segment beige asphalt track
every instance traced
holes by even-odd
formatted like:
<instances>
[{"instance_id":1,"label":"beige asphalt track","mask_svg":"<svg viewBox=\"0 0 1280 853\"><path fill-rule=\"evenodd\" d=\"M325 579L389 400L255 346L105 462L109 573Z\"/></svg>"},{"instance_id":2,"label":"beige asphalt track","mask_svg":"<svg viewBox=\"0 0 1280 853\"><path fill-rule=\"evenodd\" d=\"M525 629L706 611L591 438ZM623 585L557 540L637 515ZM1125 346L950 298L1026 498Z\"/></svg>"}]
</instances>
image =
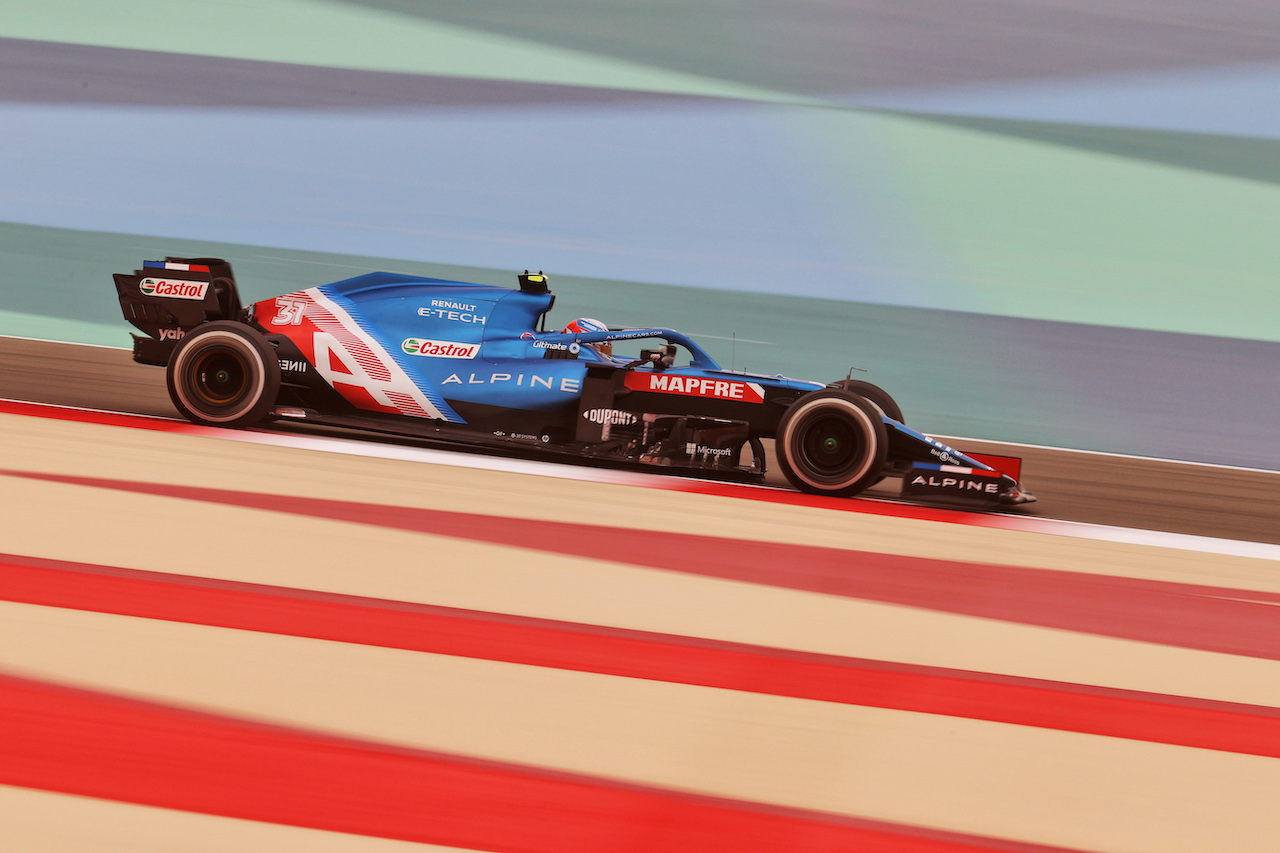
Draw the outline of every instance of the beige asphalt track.
<instances>
[{"instance_id":1,"label":"beige asphalt track","mask_svg":"<svg viewBox=\"0 0 1280 853\"><path fill-rule=\"evenodd\" d=\"M1136 850L1267 849L1280 830L1280 815L1270 806L1280 788L1280 763L1270 759L909 713L880 710L17 604L0 605L2 669L81 686L331 732L733 797L1069 847ZM14 478L3 478L6 550L26 555L293 586L899 661L1280 706L1280 664L697 577L408 532ZM3 415L5 446L23 450L7 464L26 470L182 483L572 521L590 508L601 523L656 529L691 529L715 535L1014 561L1028 565L1080 565L1140 577L1211 581L1248 589L1278 590L1274 562L951 526L796 507L745 507L734 499L665 493L661 511L648 511L653 496L642 489L382 460L354 460L290 448L250 447L215 439Z\"/></svg>"},{"instance_id":2,"label":"beige asphalt track","mask_svg":"<svg viewBox=\"0 0 1280 853\"><path fill-rule=\"evenodd\" d=\"M1273 850L1280 833L1280 760L1053 730L24 604L0 603L0 672L308 729L675 789L1067 848L1115 851ZM897 662L1280 707L1280 663L646 568L444 536L0 475L1 552L432 604ZM416 462L366 458L13 415L0 415L2 469L200 486L516 517L609 525L1280 592L1280 564L1274 561L982 528ZM410 845L0 787L0 820L27 849L40 851L265 849L391 851ZM132 366L125 352L3 341L8 350L0 396L161 414L167 410L159 371ZM1122 461L1151 475L1150 491L1181 494L1188 519L1208 511L1169 484L1203 475L1221 488L1243 476L1276 499L1276 475ZM1041 469L1028 453L1027 480L1050 507L1083 484L1033 479ZM1214 524L1194 531L1175 519L1166 528L1225 536L1239 530ZM21 393L44 379L44 394Z\"/></svg>"},{"instance_id":3,"label":"beige asphalt track","mask_svg":"<svg viewBox=\"0 0 1280 853\"><path fill-rule=\"evenodd\" d=\"M420 844L192 813L0 785L0 818L6 849L34 853L226 853L230 851L305 851L309 853L448 853L459 848Z\"/></svg>"}]
</instances>

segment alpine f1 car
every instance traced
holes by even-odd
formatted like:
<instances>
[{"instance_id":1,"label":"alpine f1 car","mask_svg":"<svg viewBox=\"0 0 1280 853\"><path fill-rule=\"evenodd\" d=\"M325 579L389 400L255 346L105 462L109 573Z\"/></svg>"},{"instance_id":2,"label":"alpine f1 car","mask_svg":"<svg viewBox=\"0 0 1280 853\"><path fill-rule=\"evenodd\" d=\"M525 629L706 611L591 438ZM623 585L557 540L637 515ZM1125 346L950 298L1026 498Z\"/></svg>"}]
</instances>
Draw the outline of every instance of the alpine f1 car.
<instances>
[{"instance_id":1,"label":"alpine f1 car","mask_svg":"<svg viewBox=\"0 0 1280 853\"><path fill-rule=\"evenodd\" d=\"M1019 459L963 453L904 425L902 411L889 395L874 385L848 379L830 384L725 370L688 336L668 328L612 328L585 318L548 332L545 320L555 301L543 274L521 274L517 289L376 272L242 306L230 265L221 259L167 258L114 278L124 317L145 335L134 335L133 359L166 368L168 393L181 415L198 424L245 427L269 420L287 420L495 448L511 448L694 475L762 480L767 462L762 439L774 438L777 462L790 484L809 493L854 496L885 477L902 477L905 497L991 507L1035 500L1019 484Z\"/></svg>"}]
</instances>

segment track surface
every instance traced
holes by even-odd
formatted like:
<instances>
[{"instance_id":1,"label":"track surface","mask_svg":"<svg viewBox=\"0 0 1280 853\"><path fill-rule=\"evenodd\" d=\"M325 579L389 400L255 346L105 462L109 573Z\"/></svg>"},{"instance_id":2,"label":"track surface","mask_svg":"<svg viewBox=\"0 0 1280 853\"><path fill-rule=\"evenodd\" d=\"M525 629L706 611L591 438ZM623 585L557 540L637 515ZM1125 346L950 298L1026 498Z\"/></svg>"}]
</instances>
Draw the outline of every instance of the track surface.
<instances>
[{"instance_id":1,"label":"track surface","mask_svg":"<svg viewBox=\"0 0 1280 853\"><path fill-rule=\"evenodd\" d=\"M1270 851L1280 830L1280 634L1278 548L1164 535L1159 545L1092 539L1086 525L1028 523L864 501L793 502L786 492L400 448L386 458L325 451L335 442L9 404L0 411L0 514L0 816L9 844L32 851L289 849L357 851L462 849L528 853L833 850L975 853ZM5 397L41 385L52 402L166 414L159 370L134 367L125 352L5 340ZM1185 467L1136 461L1156 483ZM1029 465L1072 459L1073 454L1038 452ZM1057 477L1035 486L1055 502ZM1274 476L1208 469L1211 476Z\"/></svg>"},{"instance_id":2,"label":"track surface","mask_svg":"<svg viewBox=\"0 0 1280 853\"><path fill-rule=\"evenodd\" d=\"M1025 510L1025 514L1065 520L1280 544L1280 472L1257 471L968 441L961 448L1023 457L1025 483L1040 500ZM165 390L162 369L133 364L128 351L0 337L0 397L177 418ZM894 480L870 494L892 497L897 488ZM769 482L786 485L773 464Z\"/></svg>"},{"instance_id":3,"label":"track surface","mask_svg":"<svg viewBox=\"0 0 1280 853\"><path fill-rule=\"evenodd\" d=\"M7 458L0 477L4 529L0 579L0 812L10 841L46 853L85 849L292 849L384 850L406 842L491 851L823 850L1039 853L1067 850L1154 852L1270 850L1280 829L1280 640L1273 617L1280 590L1273 560L880 515L866 501L835 509L247 443L218 432L172 432L0 413Z\"/></svg>"}]
</instances>

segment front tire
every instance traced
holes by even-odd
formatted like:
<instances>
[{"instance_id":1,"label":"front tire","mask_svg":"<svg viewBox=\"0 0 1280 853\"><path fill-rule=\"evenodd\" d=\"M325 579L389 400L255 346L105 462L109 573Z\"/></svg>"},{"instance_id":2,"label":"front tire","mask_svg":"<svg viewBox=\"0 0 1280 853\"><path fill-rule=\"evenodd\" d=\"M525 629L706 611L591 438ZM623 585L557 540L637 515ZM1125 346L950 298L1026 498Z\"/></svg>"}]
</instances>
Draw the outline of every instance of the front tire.
<instances>
[{"instance_id":1,"label":"front tire","mask_svg":"<svg viewBox=\"0 0 1280 853\"><path fill-rule=\"evenodd\" d=\"M830 389L805 395L790 407L780 420L775 446L779 464L785 476L797 488L808 493L841 496L856 495L880 480L887 455L887 433L880 411L871 403L859 395L838 389Z\"/></svg>"},{"instance_id":2,"label":"front tire","mask_svg":"<svg viewBox=\"0 0 1280 853\"><path fill-rule=\"evenodd\" d=\"M845 390L866 398L884 414L892 419L905 424L903 413L896 401L883 389L871 383L865 381L846 379L831 384L827 387Z\"/></svg>"},{"instance_id":3,"label":"front tire","mask_svg":"<svg viewBox=\"0 0 1280 853\"><path fill-rule=\"evenodd\" d=\"M275 404L280 386L279 362L273 347L254 329L239 323L218 321L198 326L181 341L170 358L166 375L169 394L174 405L185 418L199 424L232 427L244 427L259 422Z\"/></svg>"}]
</instances>

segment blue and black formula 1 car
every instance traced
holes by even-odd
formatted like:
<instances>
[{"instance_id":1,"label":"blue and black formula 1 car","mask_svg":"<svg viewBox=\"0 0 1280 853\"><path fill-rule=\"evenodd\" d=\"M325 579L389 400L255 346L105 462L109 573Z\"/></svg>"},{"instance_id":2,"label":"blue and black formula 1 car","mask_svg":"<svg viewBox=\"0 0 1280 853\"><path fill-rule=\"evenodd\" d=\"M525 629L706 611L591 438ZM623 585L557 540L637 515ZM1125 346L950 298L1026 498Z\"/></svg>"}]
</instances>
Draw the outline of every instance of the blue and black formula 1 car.
<instances>
[{"instance_id":1,"label":"blue and black formula 1 car","mask_svg":"<svg viewBox=\"0 0 1280 853\"><path fill-rule=\"evenodd\" d=\"M114 277L124 317L147 336L134 336L134 360L166 367L170 398L183 416L196 423L240 427L276 418L495 448L514 448L693 475L761 480L766 466L762 439L774 438L777 462L791 484L808 493L854 496L886 476L903 477L903 496L989 507L1034 501L1018 482L1018 459L966 455L906 426L894 399L874 385L849 380L828 384L724 370L692 339L670 328L614 329L585 318L557 331L545 331L546 316L555 300L543 275L520 274L517 289L377 272L241 306L230 265L223 260L169 258ZM635 348L624 357L613 349Z\"/></svg>"}]
</instances>

